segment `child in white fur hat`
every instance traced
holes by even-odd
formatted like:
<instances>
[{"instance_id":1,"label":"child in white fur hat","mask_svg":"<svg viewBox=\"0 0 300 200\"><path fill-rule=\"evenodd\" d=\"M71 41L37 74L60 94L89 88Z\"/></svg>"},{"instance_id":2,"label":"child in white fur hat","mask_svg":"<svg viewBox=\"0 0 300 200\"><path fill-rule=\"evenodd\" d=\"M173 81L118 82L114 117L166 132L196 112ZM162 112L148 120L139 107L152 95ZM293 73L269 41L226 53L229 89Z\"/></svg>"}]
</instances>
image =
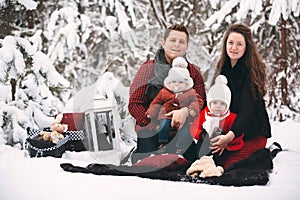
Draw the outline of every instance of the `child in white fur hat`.
<instances>
[{"instance_id":1,"label":"child in white fur hat","mask_svg":"<svg viewBox=\"0 0 300 200\"><path fill-rule=\"evenodd\" d=\"M150 105L146 113L148 118L157 118L160 122L158 129L158 140L159 146L158 148L161 153L163 153L165 149L165 145L169 142L169 132L174 129L171 126L171 117L166 116L164 115L174 110L178 110L185 107L189 110L189 114L191 118L192 118L199 114L201 107L199 106L203 105L203 101L196 91L192 88L194 83L191 77L187 68L188 64L186 60L182 57L176 57L172 63L172 67L169 71L168 75L164 81L164 86L157 95ZM188 123L186 122L180 130L176 130L178 135L177 139L176 148L177 148L176 153L181 154L185 151L193 140L191 136L190 136Z\"/></svg>"},{"instance_id":2,"label":"child in white fur hat","mask_svg":"<svg viewBox=\"0 0 300 200\"><path fill-rule=\"evenodd\" d=\"M218 138L214 139L213 138L221 134L227 134L230 130L236 117L235 113L230 112L229 108L231 101L231 91L227 85L227 81L226 76L220 75L215 78L215 83L209 90L207 96L207 105L205 109L201 111L199 118L195 120L191 126L190 130L194 138L198 140L199 153L199 157L205 155L211 151L209 147L211 142L216 142ZM236 151L242 148L244 143L243 139L244 133L241 137L235 138L230 142L229 141L228 145L224 148L229 151ZM205 138L206 134L210 137ZM204 141L208 138L208 142ZM201 140L204 142L201 144Z\"/></svg>"}]
</instances>

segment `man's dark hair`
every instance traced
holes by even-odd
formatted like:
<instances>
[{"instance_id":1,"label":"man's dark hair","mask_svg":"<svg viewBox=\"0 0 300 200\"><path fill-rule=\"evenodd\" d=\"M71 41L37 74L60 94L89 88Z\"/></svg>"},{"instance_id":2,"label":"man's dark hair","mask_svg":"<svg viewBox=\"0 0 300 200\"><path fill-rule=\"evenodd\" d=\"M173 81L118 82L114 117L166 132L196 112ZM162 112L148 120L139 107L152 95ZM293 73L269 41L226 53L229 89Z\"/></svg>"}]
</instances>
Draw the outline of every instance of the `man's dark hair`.
<instances>
[{"instance_id":1,"label":"man's dark hair","mask_svg":"<svg viewBox=\"0 0 300 200\"><path fill-rule=\"evenodd\" d=\"M183 25L175 24L171 26L166 29L164 36L164 40L166 40L172 30L178 31L186 33L187 37L187 43L189 40L189 34L185 26Z\"/></svg>"}]
</instances>

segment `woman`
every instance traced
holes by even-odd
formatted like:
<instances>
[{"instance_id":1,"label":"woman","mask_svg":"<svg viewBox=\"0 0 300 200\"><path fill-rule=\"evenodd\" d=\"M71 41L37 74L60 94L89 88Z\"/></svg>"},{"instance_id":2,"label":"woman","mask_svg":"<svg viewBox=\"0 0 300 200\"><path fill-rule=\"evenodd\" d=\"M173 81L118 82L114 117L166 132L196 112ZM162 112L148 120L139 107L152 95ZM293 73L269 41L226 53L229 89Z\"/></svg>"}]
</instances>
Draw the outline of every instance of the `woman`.
<instances>
[{"instance_id":1,"label":"woman","mask_svg":"<svg viewBox=\"0 0 300 200\"><path fill-rule=\"evenodd\" d=\"M231 112L236 113L237 117L229 132L225 135L218 136L211 141L211 145L212 153L220 156L216 161L218 165L222 165L226 169L232 164L247 157L255 151L259 149L264 148L267 142L267 138L271 138L271 130L268 115L265 107L265 103L263 98L267 91L266 90L267 81L266 76L266 66L263 62L257 50L257 48L252 38L251 30L243 24L232 24L225 34L222 46L222 52L221 57L217 65L220 74L224 75L228 80L228 85L232 94L232 100L230 106ZM241 136L244 133L244 144L241 150L234 152L223 152L226 147L233 139Z\"/></svg>"},{"instance_id":2,"label":"woman","mask_svg":"<svg viewBox=\"0 0 300 200\"><path fill-rule=\"evenodd\" d=\"M147 119L146 112L151 102L163 86L163 82L168 74L173 59L180 56L185 56L188 46L189 34L185 26L181 25L173 25L166 30L160 47L156 52L154 60L150 60L142 64L135 77L130 87L129 111L136 121L135 129L137 133L137 148L132 157L132 161L134 164L137 160L148 156L152 153L157 150L158 142L155 126L156 128L158 125L158 121ZM202 75L198 67L188 62L188 66L187 68L194 82L194 86L193 87L203 100L204 102L206 98L204 80ZM172 116L171 126L177 129L181 129L189 115L188 108L184 107L183 108L169 112L166 116ZM202 107L203 105L198 106Z\"/></svg>"}]
</instances>

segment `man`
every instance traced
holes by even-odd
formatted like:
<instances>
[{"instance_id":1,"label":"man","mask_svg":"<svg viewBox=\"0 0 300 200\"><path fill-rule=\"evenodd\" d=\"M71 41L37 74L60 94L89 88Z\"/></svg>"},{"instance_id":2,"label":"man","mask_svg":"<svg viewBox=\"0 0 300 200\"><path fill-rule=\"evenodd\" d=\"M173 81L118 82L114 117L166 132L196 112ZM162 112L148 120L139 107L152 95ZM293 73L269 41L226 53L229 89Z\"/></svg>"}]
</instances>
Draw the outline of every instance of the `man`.
<instances>
[{"instance_id":1,"label":"man","mask_svg":"<svg viewBox=\"0 0 300 200\"><path fill-rule=\"evenodd\" d=\"M157 134L158 122L154 120L151 121L145 114L151 102L163 86L163 81L167 76L174 58L181 56L185 57L186 52L188 48L189 34L185 26L176 24L168 28L165 32L164 37L161 43L161 47L157 51L154 60L150 60L142 64L135 77L130 87L129 111L136 121L135 129L137 133L137 148L132 156L132 163L134 163L138 160L148 156L156 151L158 145ZM203 77L198 67L188 62L188 66L187 68L194 82L194 86L193 87L200 96L204 103L206 99L205 86ZM166 114L168 116L172 116L171 126L176 130L181 129L189 115L189 111L187 107L182 107L181 109L172 111ZM191 148L183 155L189 160L195 160L193 149L194 144L191 137ZM202 108L203 104L198 106Z\"/></svg>"}]
</instances>

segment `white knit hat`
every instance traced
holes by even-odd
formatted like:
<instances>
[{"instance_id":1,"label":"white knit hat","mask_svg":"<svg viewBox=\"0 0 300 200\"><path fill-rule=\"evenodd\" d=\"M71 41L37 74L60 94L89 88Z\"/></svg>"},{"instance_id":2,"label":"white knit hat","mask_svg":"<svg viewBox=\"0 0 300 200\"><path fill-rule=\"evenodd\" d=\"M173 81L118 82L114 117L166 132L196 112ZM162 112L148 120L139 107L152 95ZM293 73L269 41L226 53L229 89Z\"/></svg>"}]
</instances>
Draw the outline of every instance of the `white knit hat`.
<instances>
[{"instance_id":1,"label":"white knit hat","mask_svg":"<svg viewBox=\"0 0 300 200\"><path fill-rule=\"evenodd\" d=\"M231 92L228 86L227 85L228 82L226 77L224 75L220 75L215 78L215 83L209 90L207 96L207 105L210 111L211 111L210 104L211 101L216 100L221 100L225 102L227 106L225 113L226 112L227 112L229 108L231 101Z\"/></svg>"},{"instance_id":2,"label":"white knit hat","mask_svg":"<svg viewBox=\"0 0 300 200\"><path fill-rule=\"evenodd\" d=\"M172 63L172 67L169 71L168 75L165 79L164 81L164 85L169 89L170 89L170 83L174 81L179 81L183 82L187 84L187 86L186 90L187 90L193 87L194 83L193 84L193 80L190 76L189 72L187 68L188 64L186 60L182 57L178 57L174 59Z\"/></svg>"},{"instance_id":3,"label":"white knit hat","mask_svg":"<svg viewBox=\"0 0 300 200\"><path fill-rule=\"evenodd\" d=\"M185 58L181 57L177 57L173 59L172 63L172 67L178 67L187 68L188 64Z\"/></svg>"}]
</instances>

